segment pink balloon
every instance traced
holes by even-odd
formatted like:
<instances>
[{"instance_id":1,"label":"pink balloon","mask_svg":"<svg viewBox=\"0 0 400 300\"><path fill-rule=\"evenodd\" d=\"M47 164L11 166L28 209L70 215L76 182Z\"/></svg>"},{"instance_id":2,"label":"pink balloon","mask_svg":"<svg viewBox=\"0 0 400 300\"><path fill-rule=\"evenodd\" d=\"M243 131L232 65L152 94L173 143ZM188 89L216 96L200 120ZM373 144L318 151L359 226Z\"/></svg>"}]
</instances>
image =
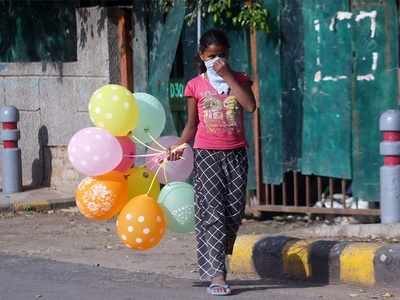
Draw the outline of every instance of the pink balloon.
<instances>
[{"instance_id":1,"label":"pink balloon","mask_svg":"<svg viewBox=\"0 0 400 300\"><path fill-rule=\"evenodd\" d=\"M134 156L136 152L136 147L134 143L129 137L125 136L120 136L122 137L117 137L122 149L123 155L122 161L120 163L115 169L117 171L123 172L123 173L129 170L133 165L135 160Z\"/></svg>"},{"instance_id":2,"label":"pink balloon","mask_svg":"<svg viewBox=\"0 0 400 300\"><path fill-rule=\"evenodd\" d=\"M101 175L113 170L122 161L122 149L120 144L116 138L104 129L95 127L90 127L78 131L71 139L68 146L68 153L69 159L73 166L80 172L88 176L96 176Z\"/></svg>"},{"instance_id":3,"label":"pink balloon","mask_svg":"<svg viewBox=\"0 0 400 300\"><path fill-rule=\"evenodd\" d=\"M160 171L157 178L160 183L165 184L169 182L178 181L185 181L191 174L193 169L194 161L193 148L189 147L184 150L183 155L183 159L175 161L167 161L164 166ZM164 152L157 155L146 158L146 165L152 172L156 172L162 162L166 160L167 154ZM175 136L165 136L158 139L158 143L167 148L178 144L179 138ZM150 146L153 148L162 150L155 142ZM156 153L155 151L151 150L147 153Z\"/></svg>"}]
</instances>

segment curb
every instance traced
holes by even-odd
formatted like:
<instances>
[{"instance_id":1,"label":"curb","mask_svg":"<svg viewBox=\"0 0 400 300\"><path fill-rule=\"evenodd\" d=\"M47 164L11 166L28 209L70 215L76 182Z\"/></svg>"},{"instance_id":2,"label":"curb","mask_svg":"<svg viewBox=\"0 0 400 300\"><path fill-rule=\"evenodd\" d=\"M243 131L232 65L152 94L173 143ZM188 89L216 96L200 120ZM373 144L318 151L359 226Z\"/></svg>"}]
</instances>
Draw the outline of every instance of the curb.
<instances>
[{"instance_id":1,"label":"curb","mask_svg":"<svg viewBox=\"0 0 400 300\"><path fill-rule=\"evenodd\" d=\"M229 266L232 273L242 274L247 273L255 274L263 278L275 278L279 279L286 278L324 283L348 283L369 286L380 285L398 287L400 283L400 244L370 243L321 240L304 240L286 236L245 235L238 237L232 255L229 260Z\"/></svg>"},{"instance_id":2,"label":"curb","mask_svg":"<svg viewBox=\"0 0 400 300\"><path fill-rule=\"evenodd\" d=\"M0 201L0 212L7 212L30 211L46 211L56 209L69 208L67 207L75 206L75 197L67 197L69 198L41 200L43 199L35 199L24 201L11 201L13 200L5 201Z\"/></svg>"},{"instance_id":3,"label":"curb","mask_svg":"<svg viewBox=\"0 0 400 300\"><path fill-rule=\"evenodd\" d=\"M371 239L375 238L392 239L398 239L400 231L400 223L388 224L382 224L378 223L376 224L358 224L336 225L327 225L323 224L319 226L303 229L296 230L296 233L303 236L312 236L316 238L321 238L326 239L339 237L348 238L353 237Z\"/></svg>"}]
</instances>

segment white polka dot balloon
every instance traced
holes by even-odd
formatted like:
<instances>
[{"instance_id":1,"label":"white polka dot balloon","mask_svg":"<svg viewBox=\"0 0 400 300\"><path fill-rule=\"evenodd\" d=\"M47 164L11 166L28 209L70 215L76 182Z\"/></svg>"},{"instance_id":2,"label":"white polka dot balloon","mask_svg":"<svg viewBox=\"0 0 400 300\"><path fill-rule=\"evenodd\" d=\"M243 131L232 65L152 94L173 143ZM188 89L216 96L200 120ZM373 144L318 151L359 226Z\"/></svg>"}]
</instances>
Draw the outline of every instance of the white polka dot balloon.
<instances>
[{"instance_id":1,"label":"white polka dot balloon","mask_svg":"<svg viewBox=\"0 0 400 300\"><path fill-rule=\"evenodd\" d=\"M85 128L77 132L71 139L68 146L68 154L70 162L79 172L88 176L96 176L104 174L111 171L119 165L122 160L122 154L123 155L121 146L117 139L105 130L101 128L93 127Z\"/></svg>"},{"instance_id":2,"label":"white polka dot balloon","mask_svg":"<svg viewBox=\"0 0 400 300\"><path fill-rule=\"evenodd\" d=\"M138 250L146 250L155 247L160 241L164 235L166 224L162 209L153 198L145 195L141 195L130 200L126 206L122 210L119 215L116 223L117 227L117 232L122 241L127 247Z\"/></svg>"},{"instance_id":3,"label":"white polka dot balloon","mask_svg":"<svg viewBox=\"0 0 400 300\"><path fill-rule=\"evenodd\" d=\"M133 94L123 86L114 84L108 84L95 91L91 97L88 105L90 118L95 125L106 129L115 136L124 136L126 135L137 126L138 119L139 115L137 102Z\"/></svg>"},{"instance_id":4,"label":"white polka dot balloon","mask_svg":"<svg viewBox=\"0 0 400 300\"><path fill-rule=\"evenodd\" d=\"M163 187L159 196L158 201L164 212L167 222L167 228L173 232L182 233L192 232L194 229L194 189L190 184L183 182L171 182Z\"/></svg>"}]
</instances>

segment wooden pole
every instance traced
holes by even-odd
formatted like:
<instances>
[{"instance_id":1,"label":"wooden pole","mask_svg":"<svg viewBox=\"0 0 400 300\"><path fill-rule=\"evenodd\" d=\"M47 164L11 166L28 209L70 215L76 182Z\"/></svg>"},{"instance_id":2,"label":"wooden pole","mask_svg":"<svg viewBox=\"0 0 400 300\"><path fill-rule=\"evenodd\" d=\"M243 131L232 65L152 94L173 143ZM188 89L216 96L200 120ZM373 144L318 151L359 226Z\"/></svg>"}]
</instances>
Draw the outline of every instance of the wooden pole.
<instances>
[{"instance_id":1,"label":"wooden pole","mask_svg":"<svg viewBox=\"0 0 400 300\"><path fill-rule=\"evenodd\" d=\"M253 114L253 124L254 146L255 161L256 181L256 190L257 198L260 205L263 201L264 191L263 187L264 187L262 179L262 170L261 166L262 162L261 148L260 129L259 111L260 103L259 78L258 76L257 49L256 30L251 29L250 34L250 50L251 58L252 76L253 84L252 88L256 101L256 109Z\"/></svg>"},{"instance_id":2,"label":"wooden pole","mask_svg":"<svg viewBox=\"0 0 400 300\"><path fill-rule=\"evenodd\" d=\"M133 89L132 50L129 42L130 40L128 27L130 23L128 20L127 14L125 10L122 10L119 16L118 21L118 45L120 60L120 84L132 91Z\"/></svg>"}]
</instances>

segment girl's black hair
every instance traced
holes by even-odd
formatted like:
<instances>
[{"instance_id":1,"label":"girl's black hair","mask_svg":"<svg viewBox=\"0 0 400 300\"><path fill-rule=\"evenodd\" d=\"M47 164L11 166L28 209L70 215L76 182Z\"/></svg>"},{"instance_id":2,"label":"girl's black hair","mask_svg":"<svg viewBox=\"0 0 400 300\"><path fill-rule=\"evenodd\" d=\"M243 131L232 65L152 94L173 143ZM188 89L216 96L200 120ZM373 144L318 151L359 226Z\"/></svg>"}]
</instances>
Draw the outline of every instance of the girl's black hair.
<instances>
[{"instance_id":1,"label":"girl's black hair","mask_svg":"<svg viewBox=\"0 0 400 300\"><path fill-rule=\"evenodd\" d=\"M224 31L217 29L214 28L207 31L201 36L199 46L199 52L203 52L211 45L219 45L229 49L230 47L229 41ZM197 55L198 64L198 68L201 73L202 73L206 72L206 68L204 63L201 59L199 55Z\"/></svg>"},{"instance_id":2,"label":"girl's black hair","mask_svg":"<svg viewBox=\"0 0 400 300\"><path fill-rule=\"evenodd\" d=\"M223 31L219 29L210 29L203 34L200 39L199 51L202 52L208 48L211 44L223 46L230 49L230 45L227 37L224 31Z\"/></svg>"}]
</instances>

